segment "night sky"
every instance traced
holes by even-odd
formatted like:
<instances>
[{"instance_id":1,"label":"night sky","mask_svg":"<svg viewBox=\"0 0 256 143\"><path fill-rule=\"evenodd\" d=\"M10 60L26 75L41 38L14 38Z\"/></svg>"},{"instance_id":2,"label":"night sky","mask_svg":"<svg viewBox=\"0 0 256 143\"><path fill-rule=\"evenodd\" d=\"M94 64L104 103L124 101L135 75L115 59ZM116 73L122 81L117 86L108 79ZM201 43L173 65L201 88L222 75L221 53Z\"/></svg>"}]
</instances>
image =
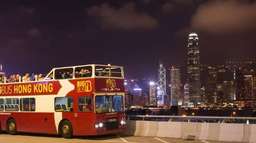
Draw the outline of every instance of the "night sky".
<instances>
[{"instance_id":1,"label":"night sky","mask_svg":"<svg viewBox=\"0 0 256 143\"><path fill-rule=\"evenodd\" d=\"M6 0L0 2L0 45L1 51L0 62L4 65L4 70L8 73L47 73L52 67L96 63L108 63L125 66L126 77L140 77L151 78L156 76L158 62L161 61L167 66L176 65L184 66L186 58L186 39L189 32L198 32L200 41L201 62L205 64L217 64L224 63L226 58L235 57L254 57L256 52L256 2L252 0L169 0L78 0Z\"/></svg>"}]
</instances>

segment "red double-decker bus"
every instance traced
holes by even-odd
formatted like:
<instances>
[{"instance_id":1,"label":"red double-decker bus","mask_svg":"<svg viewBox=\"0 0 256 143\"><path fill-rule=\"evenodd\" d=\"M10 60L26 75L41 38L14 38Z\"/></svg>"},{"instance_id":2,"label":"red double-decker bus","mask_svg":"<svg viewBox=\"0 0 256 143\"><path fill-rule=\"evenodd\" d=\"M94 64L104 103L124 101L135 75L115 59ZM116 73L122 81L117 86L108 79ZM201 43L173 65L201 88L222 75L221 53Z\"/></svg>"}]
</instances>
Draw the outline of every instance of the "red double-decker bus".
<instances>
[{"instance_id":1,"label":"red double-decker bus","mask_svg":"<svg viewBox=\"0 0 256 143\"><path fill-rule=\"evenodd\" d=\"M68 67L54 68L42 79L35 78L34 81L21 78L17 81L10 81L2 76L0 86L0 129L14 135L18 132L57 134L61 135L66 138L70 138L73 136L98 135L118 133L124 130L126 124L124 110L125 93L124 92L124 77L123 68L119 66L92 64L88 65L72 66Z\"/></svg>"}]
</instances>

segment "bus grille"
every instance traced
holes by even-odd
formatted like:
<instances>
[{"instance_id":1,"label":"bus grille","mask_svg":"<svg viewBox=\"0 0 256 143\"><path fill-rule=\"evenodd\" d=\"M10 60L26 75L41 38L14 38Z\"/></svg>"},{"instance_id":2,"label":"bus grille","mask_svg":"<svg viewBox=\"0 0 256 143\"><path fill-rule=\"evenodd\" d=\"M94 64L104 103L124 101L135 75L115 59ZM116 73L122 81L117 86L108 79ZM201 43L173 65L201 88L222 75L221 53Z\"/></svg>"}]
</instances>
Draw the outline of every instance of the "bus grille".
<instances>
[{"instance_id":1,"label":"bus grille","mask_svg":"<svg viewBox=\"0 0 256 143\"><path fill-rule=\"evenodd\" d=\"M105 126L107 130L118 129L118 121L107 121L105 124Z\"/></svg>"}]
</instances>

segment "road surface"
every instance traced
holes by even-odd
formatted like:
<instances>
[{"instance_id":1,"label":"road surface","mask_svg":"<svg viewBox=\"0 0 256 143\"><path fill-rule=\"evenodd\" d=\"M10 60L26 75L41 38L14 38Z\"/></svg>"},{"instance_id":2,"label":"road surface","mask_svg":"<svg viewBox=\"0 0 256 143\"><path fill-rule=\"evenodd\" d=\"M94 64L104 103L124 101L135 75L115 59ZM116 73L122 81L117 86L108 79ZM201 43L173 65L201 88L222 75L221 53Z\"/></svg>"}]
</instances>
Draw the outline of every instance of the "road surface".
<instances>
[{"instance_id":1,"label":"road surface","mask_svg":"<svg viewBox=\"0 0 256 143\"><path fill-rule=\"evenodd\" d=\"M125 136L118 136L116 135L96 137L76 137L72 139L65 139L60 137L43 135L38 135L24 134L18 135L0 134L0 143L225 143L223 142L203 141L197 140L193 141L189 140L177 139L170 138L150 137L145 137Z\"/></svg>"}]
</instances>

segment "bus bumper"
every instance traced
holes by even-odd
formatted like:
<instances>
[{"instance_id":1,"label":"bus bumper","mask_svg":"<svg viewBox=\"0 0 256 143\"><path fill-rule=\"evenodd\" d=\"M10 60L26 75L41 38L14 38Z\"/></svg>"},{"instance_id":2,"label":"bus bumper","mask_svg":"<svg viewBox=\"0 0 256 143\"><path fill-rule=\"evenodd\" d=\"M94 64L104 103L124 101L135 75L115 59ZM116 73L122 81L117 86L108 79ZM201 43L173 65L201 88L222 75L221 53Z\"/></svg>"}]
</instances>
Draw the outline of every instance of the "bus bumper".
<instances>
[{"instance_id":1,"label":"bus bumper","mask_svg":"<svg viewBox=\"0 0 256 143\"><path fill-rule=\"evenodd\" d=\"M126 126L123 126L117 129L113 129L109 130L105 128L101 129L97 129L96 131L96 135L102 135L115 134L124 133L126 130Z\"/></svg>"}]
</instances>

